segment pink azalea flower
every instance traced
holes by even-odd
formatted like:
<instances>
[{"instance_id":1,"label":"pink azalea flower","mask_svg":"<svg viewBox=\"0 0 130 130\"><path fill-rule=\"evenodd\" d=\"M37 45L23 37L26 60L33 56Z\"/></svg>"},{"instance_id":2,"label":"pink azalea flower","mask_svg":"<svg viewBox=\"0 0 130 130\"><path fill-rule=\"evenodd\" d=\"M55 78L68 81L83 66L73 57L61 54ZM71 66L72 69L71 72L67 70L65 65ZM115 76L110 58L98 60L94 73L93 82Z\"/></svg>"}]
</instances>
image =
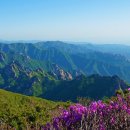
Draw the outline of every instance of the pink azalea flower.
<instances>
[{"instance_id":1,"label":"pink azalea flower","mask_svg":"<svg viewBox=\"0 0 130 130\"><path fill-rule=\"evenodd\" d=\"M128 88L128 91L130 91L130 88Z\"/></svg>"}]
</instances>

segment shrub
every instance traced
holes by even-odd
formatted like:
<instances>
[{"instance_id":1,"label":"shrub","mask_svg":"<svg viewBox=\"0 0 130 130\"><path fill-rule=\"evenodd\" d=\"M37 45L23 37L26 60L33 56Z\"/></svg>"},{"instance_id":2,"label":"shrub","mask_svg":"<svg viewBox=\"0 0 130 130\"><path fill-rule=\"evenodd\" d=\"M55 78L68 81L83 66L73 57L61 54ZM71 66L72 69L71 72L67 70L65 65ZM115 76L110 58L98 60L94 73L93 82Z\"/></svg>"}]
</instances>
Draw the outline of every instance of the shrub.
<instances>
[{"instance_id":1,"label":"shrub","mask_svg":"<svg viewBox=\"0 0 130 130\"><path fill-rule=\"evenodd\" d=\"M113 100L111 100L108 104L101 101L92 101L90 105L85 107L86 106L79 105L81 104L72 105L66 110L62 110L60 116L54 118L52 122L53 123L48 123L47 125L43 127L43 130L126 130L130 129L130 92L129 93L127 96L117 95L117 97ZM130 88L127 90L130 91Z\"/></svg>"}]
</instances>

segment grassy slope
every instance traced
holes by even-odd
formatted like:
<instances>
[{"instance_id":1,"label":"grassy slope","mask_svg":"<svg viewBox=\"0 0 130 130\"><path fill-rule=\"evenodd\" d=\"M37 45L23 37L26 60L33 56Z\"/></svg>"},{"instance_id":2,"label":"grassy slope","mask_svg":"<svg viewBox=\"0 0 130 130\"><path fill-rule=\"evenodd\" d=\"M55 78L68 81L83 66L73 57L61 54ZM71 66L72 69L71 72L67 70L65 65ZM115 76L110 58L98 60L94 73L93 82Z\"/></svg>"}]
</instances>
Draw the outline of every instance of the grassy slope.
<instances>
[{"instance_id":1,"label":"grassy slope","mask_svg":"<svg viewBox=\"0 0 130 130\"><path fill-rule=\"evenodd\" d=\"M18 94L17 94L3 90L0 89L0 128L3 127L11 126L16 128L19 129L27 129L27 127L38 127L44 124L50 120L52 116L52 113L56 111L59 107L60 106L67 107L68 105L67 103L55 102L50 101L34 97L30 97Z\"/></svg>"}]
</instances>

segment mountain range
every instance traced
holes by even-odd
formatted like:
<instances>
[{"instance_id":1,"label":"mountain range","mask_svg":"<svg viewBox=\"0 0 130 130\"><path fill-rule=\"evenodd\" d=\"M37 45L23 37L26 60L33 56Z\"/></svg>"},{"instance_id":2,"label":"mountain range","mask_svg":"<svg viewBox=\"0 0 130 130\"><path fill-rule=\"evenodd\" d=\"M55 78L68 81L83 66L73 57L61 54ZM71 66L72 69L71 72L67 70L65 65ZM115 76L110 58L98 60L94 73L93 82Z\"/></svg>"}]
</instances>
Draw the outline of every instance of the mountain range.
<instances>
[{"instance_id":1,"label":"mountain range","mask_svg":"<svg viewBox=\"0 0 130 130\"><path fill-rule=\"evenodd\" d=\"M97 74L104 76L108 76L117 75L124 80L128 82L130 82L130 64L128 50L130 50L130 47L125 46L121 45L103 45L83 44L79 45L73 44L69 44L58 41L49 41L47 42L41 42L33 44L31 43L22 43L4 44L0 43L0 60L2 57L1 58L2 54L4 59L0 65L1 66L3 66L13 61L13 60L18 62L23 65L22 66L32 69L42 68L44 71L48 72L53 70L54 63L60 67L64 70L72 74L73 77L75 77L77 73L81 73L86 75ZM117 52L116 50L116 46L119 46L117 47ZM112 52L112 47L114 48ZM124 51L122 51L123 49L124 48ZM125 51L126 48L127 51Z\"/></svg>"},{"instance_id":2,"label":"mountain range","mask_svg":"<svg viewBox=\"0 0 130 130\"><path fill-rule=\"evenodd\" d=\"M110 96L114 95L115 91L120 88L124 89L129 87L128 83L130 82L130 66L129 55L127 55L127 50L125 54L119 52L119 50L114 52L110 51L109 46L108 49L106 44L107 51L103 49L105 45L81 44L82 45L65 43L58 41L49 41L47 42L39 42L34 44L32 43L14 43L8 44L0 43L0 88L11 91L27 95L32 95L48 99L55 100L60 100L65 101L69 100L76 101L77 97L89 97L93 99L100 99L106 96L110 97ZM116 45L113 45L113 49Z\"/></svg>"}]
</instances>

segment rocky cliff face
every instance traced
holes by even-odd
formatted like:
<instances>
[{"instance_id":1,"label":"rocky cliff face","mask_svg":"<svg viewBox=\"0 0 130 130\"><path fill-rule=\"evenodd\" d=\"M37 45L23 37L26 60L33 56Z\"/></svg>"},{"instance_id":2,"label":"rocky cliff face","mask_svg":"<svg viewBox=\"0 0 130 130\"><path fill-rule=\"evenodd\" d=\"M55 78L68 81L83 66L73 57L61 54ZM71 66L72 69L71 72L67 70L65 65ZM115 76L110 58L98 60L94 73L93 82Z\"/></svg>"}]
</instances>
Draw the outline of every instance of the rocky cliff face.
<instances>
[{"instance_id":1,"label":"rocky cliff face","mask_svg":"<svg viewBox=\"0 0 130 130\"><path fill-rule=\"evenodd\" d=\"M50 72L49 73L54 77L59 80L72 80L73 79L72 75L68 72L65 71L60 67L56 64L53 64L53 70Z\"/></svg>"}]
</instances>

